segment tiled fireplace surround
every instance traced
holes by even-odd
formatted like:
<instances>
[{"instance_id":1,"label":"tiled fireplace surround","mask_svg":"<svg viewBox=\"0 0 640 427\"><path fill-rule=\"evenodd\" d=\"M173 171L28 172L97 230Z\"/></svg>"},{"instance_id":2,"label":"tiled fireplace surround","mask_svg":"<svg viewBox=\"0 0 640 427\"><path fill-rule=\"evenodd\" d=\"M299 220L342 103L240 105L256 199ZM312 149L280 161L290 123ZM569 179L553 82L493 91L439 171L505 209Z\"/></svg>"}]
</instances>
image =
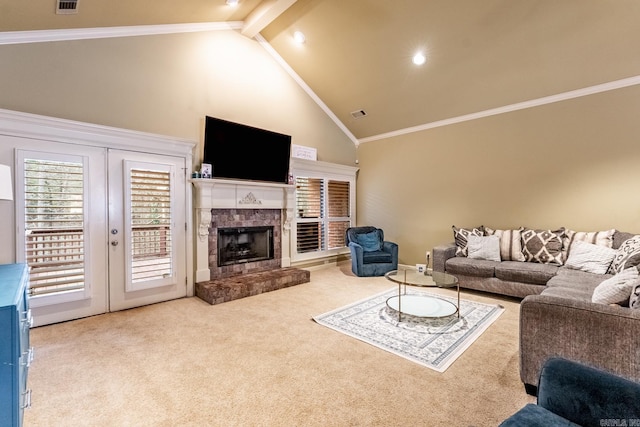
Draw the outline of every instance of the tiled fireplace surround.
<instances>
[{"instance_id":1,"label":"tiled fireplace surround","mask_svg":"<svg viewBox=\"0 0 640 427\"><path fill-rule=\"evenodd\" d=\"M192 179L195 190L194 206L195 210L197 230L196 255L196 282L201 282L248 273L271 270L290 266L290 226L293 213L294 193L294 186L285 184L209 179ZM217 262L217 227L259 226L263 225L274 226L274 260L262 261L218 267Z\"/></svg>"},{"instance_id":2,"label":"tiled fireplace surround","mask_svg":"<svg viewBox=\"0 0 640 427\"><path fill-rule=\"evenodd\" d=\"M209 256L209 266L211 273L211 280L244 274L276 269L281 267L282 252L281 247L281 210L277 209L211 209L212 220L208 238ZM259 226L274 226L273 238L274 254L274 259L222 266L218 266L218 228L235 227L256 227Z\"/></svg>"}]
</instances>

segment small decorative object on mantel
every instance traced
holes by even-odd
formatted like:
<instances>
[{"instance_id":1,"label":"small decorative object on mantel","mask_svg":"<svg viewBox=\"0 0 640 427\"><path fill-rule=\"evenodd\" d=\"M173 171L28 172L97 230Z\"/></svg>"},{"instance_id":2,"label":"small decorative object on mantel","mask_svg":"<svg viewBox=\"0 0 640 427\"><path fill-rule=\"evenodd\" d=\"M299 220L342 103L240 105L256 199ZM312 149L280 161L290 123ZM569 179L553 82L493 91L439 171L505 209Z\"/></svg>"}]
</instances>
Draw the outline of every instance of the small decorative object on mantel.
<instances>
[{"instance_id":1,"label":"small decorative object on mantel","mask_svg":"<svg viewBox=\"0 0 640 427\"><path fill-rule=\"evenodd\" d=\"M201 168L201 177L204 178L212 178L212 164L202 163Z\"/></svg>"},{"instance_id":2,"label":"small decorative object on mantel","mask_svg":"<svg viewBox=\"0 0 640 427\"><path fill-rule=\"evenodd\" d=\"M429 268L430 262L430 252L428 251L426 251L426 267L424 273L426 275L432 275L432 269Z\"/></svg>"}]
</instances>

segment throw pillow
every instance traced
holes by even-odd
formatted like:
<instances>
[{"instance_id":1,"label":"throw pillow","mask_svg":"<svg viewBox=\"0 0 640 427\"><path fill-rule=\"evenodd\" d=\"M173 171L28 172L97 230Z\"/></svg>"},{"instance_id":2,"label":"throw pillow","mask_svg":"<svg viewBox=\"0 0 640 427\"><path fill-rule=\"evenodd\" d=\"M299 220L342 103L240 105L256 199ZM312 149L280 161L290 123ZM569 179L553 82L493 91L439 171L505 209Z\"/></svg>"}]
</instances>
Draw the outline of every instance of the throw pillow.
<instances>
[{"instance_id":1,"label":"throw pillow","mask_svg":"<svg viewBox=\"0 0 640 427\"><path fill-rule=\"evenodd\" d=\"M564 266L574 269L599 274L606 274L617 251L611 248L589 243L578 240L573 242L568 258Z\"/></svg>"},{"instance_id":2,"label":"throw pillow","mask_svg":"<svg viewBox=\"0 0 640 427\"><path fill-rule=\"evenodd\" d=\"M522 252L521 235L522 228L509 230L501 230L497 229L495 230L485 226L485 234L489 236L492 235L498 236L500 240L500 257L502 261L525 261L525 258Z\"/></svg>"},{"instance_id":3,"label":"throw pillow","mask_svg":"<svg viewBox=\"0 0 640 427\"><path fill-rule=\"evenodd\" d=\"M537 230L524 228L521 233L522 249L526 262L533 262L545 264L551 264L562 265L563 261L562 251L564 232L564 227L557 230Z\"/></svg>"},{"instance_id":4,"label":"throw pillow","mask_svg":"<svg viewBox=\"0 0 640 427\"><path fill-rule=\"evenodd\" d=\"M498 236L487 236L479 237L481 236L470 235L468 238L468 258L473 259L487 260L501 262L500 251L500 240Z\"/></svg>"},{"instance_id":5,"label":"throw pillow","mask_svg":"<svg viewBox=\"0 0 640 427\"><path fill-rule=\"evenodd\" d=\"M629 301L629 307L633 309L640 309L640 284L637 284L632 291Z\"/></svg>"},{"instance_id":6,"label":"throw pillow","mask_svg":"<svg viewBox=\"0 0 640 427\"><path fill-rule=\"evenodd\" d=\"M382 243L379 235L377 231L372 231L370 232L357 234L357 241L363 248L363 252L371 252L380 251L382 248Z\"/></svg>"},{"instance_id":7,"label":"throw pillow","mask_svg":"<svg viewBox=\"0 0 640 427\"><path fill-rule=\"evenodd\" d=\"M467 246L467 240L468 236L472 235L479 236L484 236L484 227L482 226L476 228L468 229L463 228L459 228L452 226L456 248L456 256L466 257L468 253Z\"/></svg>"},{"instance_id":8,"label":"throw pillow","mask_svg":"<svg viewBox=\"0 0 640 427\"><path fill-rule=\"evenodd\" d=\"M622 271L630 267L637 266L640 264L640 235L635 235L635 236L627 240L618 248L610 268L609 272L614 274Z\"/></svg>"},{"instance_id":9,"label":"throw pillow","mask_svg":"<svg viewBox=\"0 0 640 427\"><path fill-rule=\"evenodd\" d=\"M640 284L638 270L636 267L631 267L605 280L596 287L592 296L592 302L606 304L616 304L625 303L630 300L631 293L635 286Z\"/></svg>"},{"instance_id":10,"label":"throw pillow","mask_svg":"<svg viewBox=\"0 0 640 427\"><path fill-rule=\"evenodd\" d=\"M572 244L576 241L581 241L610 248L613 248L613 239L616 229L611 229L609 230L594 232L577 232L573 230L565 230L565 235L563 243L563 250L565 251L564 258L566 260L570 254Z\"/></svg>"}]
</instances>

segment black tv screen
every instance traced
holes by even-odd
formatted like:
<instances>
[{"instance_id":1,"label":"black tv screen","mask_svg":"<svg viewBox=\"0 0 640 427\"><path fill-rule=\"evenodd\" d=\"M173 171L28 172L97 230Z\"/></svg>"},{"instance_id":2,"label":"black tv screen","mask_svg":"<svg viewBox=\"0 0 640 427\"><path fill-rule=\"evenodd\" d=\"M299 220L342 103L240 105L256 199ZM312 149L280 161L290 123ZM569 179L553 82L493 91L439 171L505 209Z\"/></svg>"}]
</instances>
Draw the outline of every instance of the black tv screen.
<instances>
[{"instance_id":1,"label":"black tv screen","mask_svg":"<svg viewBox=\"0 0 640 427\"><path fill-rule=\"evenodd\" d=\"M288 183L291 147L291 136L246 125L206 116L204 142L204 148L203 163L212 164L212 178L220 178L262 181L281 183Z\"/></svg>"}]
</instances>

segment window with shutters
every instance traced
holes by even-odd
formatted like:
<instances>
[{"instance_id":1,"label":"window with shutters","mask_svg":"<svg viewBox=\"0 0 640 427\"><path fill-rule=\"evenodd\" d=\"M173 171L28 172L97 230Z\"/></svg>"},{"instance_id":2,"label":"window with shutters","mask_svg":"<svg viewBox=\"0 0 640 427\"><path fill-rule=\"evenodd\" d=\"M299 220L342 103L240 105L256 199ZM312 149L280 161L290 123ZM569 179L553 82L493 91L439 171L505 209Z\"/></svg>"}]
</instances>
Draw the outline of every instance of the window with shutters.
<instances>
[{"instance_id":1,"label":"window with shutters","mask_svg":"<svg viewBox=\"0 0 640 427\"><path fill-rule=\"evenodd\" d=\"M86 238L85 234L86 216L88 211L85 196L85 162L82 157L68 156L40 156L36 155L24 158L23 163L25 204L24 209L24 237L25 259L30 268L30 292L32 296L68 293L85 290L85 250Z\"/></svg>"},{"instance_id":2,"label":"window with shutters","mask_svg":"<svg viewBox=\"0 0 640 427\"><path fill-rule=\"evenodd\" d=\"M295 181L295 221L294 236L295 248L292 248L292 255L295 260L325 256L338 253L345 250L345 235L346 229L356 222L353 213L355 198L355 171L351 174L335 174L333 169L337 167L346 168L340 165L335 165L318 162L306 163L294 158L308 168L293 166Z\"/></svg>"},{"instance_id":3,"label":"window with shutters","mask_svg":"<svg viewBox=\"0 0 640 427\"><path fill-rule=\"evenodd\" d=\"M125 213L125 219L128 231L127 246L127 266L128 270L126 290L138 290L170 284L174 283L175 271L175 259L173 251L174 246L172 240L173 230L173 184L172 180L173 168L169 165L126 161L127 176L125 193L129 206Z\"/></svg>"}]
</instances>

